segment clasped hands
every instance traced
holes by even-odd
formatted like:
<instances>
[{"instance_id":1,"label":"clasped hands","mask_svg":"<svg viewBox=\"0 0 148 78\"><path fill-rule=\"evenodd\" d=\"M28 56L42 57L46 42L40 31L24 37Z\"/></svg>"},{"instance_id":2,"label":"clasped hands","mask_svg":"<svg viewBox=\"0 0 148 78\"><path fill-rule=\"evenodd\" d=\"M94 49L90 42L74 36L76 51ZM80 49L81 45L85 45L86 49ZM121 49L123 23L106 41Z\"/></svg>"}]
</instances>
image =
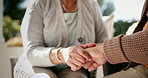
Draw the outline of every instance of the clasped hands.
<instances>
[{"instance_id":1,"label":"clasped hands","mask_svg":"<svg viewBox=\"0 0 148 78\"><path fill-rule=\"evenodd\" d=\"M65 63L71 67L71 70L75 71L80 69L81 67L85 67L84 68L89 70L87 71L92 71L96 69L98 67L106 63L107 61L104 55L103 45L102 44L98 44L98 45L93 43L90 43L86 44L78 46L74 46L70 48L70 51L68 57L63 55L63 57L67 57L69 59L65 60Z\"/></svg>"}]
</instances>

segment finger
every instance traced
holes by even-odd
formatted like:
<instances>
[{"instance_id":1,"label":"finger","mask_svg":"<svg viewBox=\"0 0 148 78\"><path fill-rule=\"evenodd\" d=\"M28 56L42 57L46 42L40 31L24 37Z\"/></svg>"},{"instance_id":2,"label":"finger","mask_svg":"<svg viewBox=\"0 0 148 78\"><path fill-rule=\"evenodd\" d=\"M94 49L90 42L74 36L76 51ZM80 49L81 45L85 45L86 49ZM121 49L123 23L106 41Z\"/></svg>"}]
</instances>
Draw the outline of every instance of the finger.
<instances>
[{"instance_id":1,"label":"finger","mask_svg":"<svg viewBox=\"0 0 148 78\"><path fill-rule=\"evenodd\" d=\"M74 64L73 65L72 58L73 57L69 57L68 61L66 63L67 65L74 69L76 69L78 66Z\"/></svg>"},{"instance_id":2,"label":"finger","mask_svg":"<svg viewBox=\"0 0 148 78\"><path fill-rule=\"evenodd\" d=\"M82 67L77 67L76 71L77 70L78 70Z\"/></svg>"},{"instance_id":3,"label":"finger","mask_svg":"<svg viewBox=\"0 0 148 78\"><path fill-rule=\"evenodd\" d=\"M86 51L84 49L78 48L77 51L77 53L84 57L86 60L90 60L91 59L91 55Z\"/></svg>"},{"instance_id":4,"label":"finger","mask_svg":"<svg viewBox=\"0 0 148 78\"><path fill-rule=\"evenodd\" d=\"M87 61L86 63L82 65L85 69L88 69L89 67L93 62L94 61Z\"/></svg>"},{"instance_id":5,"label":"finger","mask_svg":"<svg viewBox=\"0 0 148 78\"><path fill-rule=\"evenodd\" d=\"M84 49L88 48L87 44L85 44L80 46Z\"/></svg>"},{"instance_id":6,"label":"finger","mask_svg":"<svg viewBox=\"0 0 148 78\"><path fill-rule=\"evenodd\" d=\"M78 66L71 62L70 61L67 65L71 67L71 70L75 71L80 69L81 67Z\"/></svg>"},{"instance_id":7,"label":"finger","mask_svg":"<svg viewBox=\"0 0 148 78\"><path fill-rule=\"evenodd\" d=\"M88 69L89 73L90 72L96 69L92 64Z\"/></svg>"},{"instance_id":8,"label":"finger","mask_svg":"<svg viewBox=\"0 0 148 78\"><path fill-rule=\"evenodd\" d=\"M74 64L70 62L66 64L72 68L72 70L76 70L77 68L78 67Z\"/></svg>"},{"instance_id":9,"label":"finger","mask_svg":"<svg viewBox=\"0 0 148 78\"><path fill-rule=\"evenodd\" d=\"M71 67L71 70L75 71L80 69L81 67L82 66L78 66L71 62L71 64L75 65L77 67Z\"/></svg>"},{"instance_id":10,"label":"finger","mask_svg":"<svg viewBox=\"0 0 148 78\"><path fill-rule=\"evenodd\" d=\"M86 59L82 56L77 53L78 52L74 53L74 52L70 54L71 57L76 59L77 60L82 63L85 63L86 61Z\"/></svg>"},{"instance_id":11,"label":"finger","mask_svg":"<svg viewBox=\"0 0 148 78\"><path fill-rule=\"evenodd\" d=\"M86 59L81 56L79 57L74 58L78 61L82 63L85 63Z\"/></svg>"},{"instance_id":12,"label":"finger","mask_svg":"<svg viewBox=\"0 0 148 78\"><path fill-rule=\"evenodd\" d=\"M85 49L87 48L94 47L97 45L94 43L90 43L86 44L80 46Z\"/></svg>"},{"instance_id":13,"label":"finger","mask_svg":"<svg viewBox=\"0 0 148 78\"><path fill-rule=\"evenodd\" d=\"M71 62L77 66L80 66L81 67L83 63L79 61L74 58L72 58Z\"/></svg>"},{"instance_id":14,"label":"finger","mask_svg":"<svg viewBox=\"0 0 148 78\"><path fill-rule=\"evenodd\" d=\"M79 67L75 68L71 68L71 70L75 71L80 69L82 67Z\"/></svg>"},{"instance_id":15,"label":"finger","mask_svg":"<svg viewBox=\"0 0 148 78\"><path fill-rule=\"evenodd\" d=\"M95 62L92 64L94 68L96 68L100 66L100 65Z\"/></svg>"},{"instance_id":16,"label":"finger","mask_svg":"<svg viewBox=\"0 0 148 78\"><path fill-rule=\"evenodd\" d=\"M98 65L95 61L93 64L89 66L88 71L90 72L98 68L100 65Z\"/></svg>"}]
</instances>

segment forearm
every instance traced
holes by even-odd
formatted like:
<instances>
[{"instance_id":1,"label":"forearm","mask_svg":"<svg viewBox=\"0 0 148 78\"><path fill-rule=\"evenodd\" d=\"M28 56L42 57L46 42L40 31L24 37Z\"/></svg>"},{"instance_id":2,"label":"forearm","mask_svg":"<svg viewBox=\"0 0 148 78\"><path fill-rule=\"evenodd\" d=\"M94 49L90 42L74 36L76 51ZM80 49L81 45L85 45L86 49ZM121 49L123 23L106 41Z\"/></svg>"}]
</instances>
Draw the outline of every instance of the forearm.
<instances>
[{"instance_id":1,"label":"forearm","mask_svg":"<svg viewBox=\"0 0 148 78\"><path fill-rule=\"evenodd\" d=\"M54 66L54 65L49 58L49 54L52 48L50 47L47 48L43 47L35 46L33 47L28 48L30 49L23 48L28 52L26 53L25 53L27 57L27 58L33 67L34 66L38 66L45 67Z\"/></svg>"},{"instance_id":2,"label":"forearm","mask_svg":"<svg viewBox=\"0 0 148 78\"><path fill-rule=\"evenodd\" d=\"M133 35L123 36L114 37L113 39L107 40L104 42L104 45L105 55L107 59L110 63L115 64L125 62L131 61L144 64L148 64L148 57L147 52L148 54L147 50L148 52L148 46L147 41L148 37L147 33L148 35L148 30L144 30L146 31L142 31L134 34Z\"/></svg>"},{"instance_id":3,"label":"forearm","mask_svg":"<svg viewBox=\"0 0 148 78\"><path fill-rule=\"evenodd\" d=\"M32 48L30 48L27 53L27 57L30 62L32 66L37 66L46 67L53 66L57 64L65 63L65 61L63 57L63 55L61 51L61 49L55 48L47 48L41 47L37 47L35 48L30 49ZM68 48L67 49L65 48L62 49L67 50ZM55 52L56 49L58 52Z\"/></svg>"},{"instance_id":4,"label":"forearm","mask_svg":"<svg viewBox=\"0 0 148 78\"><path fill-rule=\"evenodd\" d=\"M137 63L148 64L148 29L143 31L133 34L134 35L124 36L121 40L123 51L124 53L128 60L129 58L129 60Z\"/></svg>"}]
</instances>

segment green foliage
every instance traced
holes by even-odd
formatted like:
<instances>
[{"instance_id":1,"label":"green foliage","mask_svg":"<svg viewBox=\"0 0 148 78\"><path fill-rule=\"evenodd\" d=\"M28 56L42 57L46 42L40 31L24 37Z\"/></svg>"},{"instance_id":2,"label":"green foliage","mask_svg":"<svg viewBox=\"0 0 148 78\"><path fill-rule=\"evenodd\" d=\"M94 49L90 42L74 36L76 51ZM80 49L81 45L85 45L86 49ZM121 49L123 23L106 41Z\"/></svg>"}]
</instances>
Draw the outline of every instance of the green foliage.
<instances>
[{"instance_id":1,"label":"green foliage","mask_svg":"<svg viewBox=\"0 0 148 78\"><path fill-rule=\"evenodd\" d=\"M3 35L5 39L5 41L6 41L11 38L16 36L20 36L20 24L24 15L25 11L25 8L21 8L21 3L25 1L26 0L4 0L4 9L3 7L4 11L3 9L4 16L3 23Z\"/></svg>"},{"instance_id":2,"label":"green foliage","mask_svg":"<svg viewBox=\"0 0 148 78\"><path fill-rule=\"evenodd\" d=\"M97 0L98 4L101 6L104 4L104 0Z\"/></svg>"},{"instance_id":3,"label":"green foliage","mask_svg":"<svg viewBox=\"0 0 148 78\"><path fill-rule=\"evenodd\" d=\"M3 33L5 34L3 34L5 38L6 41L11 38L16 36L20 35L20 20L12 20L9 16L5 16L3 22Z\"/></svg>"},{"instance_id":4,"label":"green foliage","mask_svg":"<svg viewBox=\"0 0 148 78\"><path fill-rule=\"evenodd\" d=\"M114 36L117 36L121 34L126 34L126 32L129 27L130 26L135 22L137 21L133 20L131 22L127 21L120 20L114 23L114 25L115 31Z\"/></svg>"}]
</instances>

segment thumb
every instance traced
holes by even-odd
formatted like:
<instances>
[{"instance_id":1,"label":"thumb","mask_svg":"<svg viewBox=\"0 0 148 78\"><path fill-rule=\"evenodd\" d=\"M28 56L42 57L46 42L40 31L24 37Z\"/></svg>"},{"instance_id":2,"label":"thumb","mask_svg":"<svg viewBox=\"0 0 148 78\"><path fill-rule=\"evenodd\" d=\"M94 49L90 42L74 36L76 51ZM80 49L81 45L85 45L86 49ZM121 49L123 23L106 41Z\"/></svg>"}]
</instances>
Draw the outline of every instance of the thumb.
<instances>
[{"instance_id":1,"label":"thumb","mask_svg":"<svg viewBox=\"0 0 148 78\"><path fill-rule=\"evenodd\" d=\"M80 46L85 49L88 48L95 47L97 45L94 43L90 43L86 44Z\"/></svg>"}]
</instances>

